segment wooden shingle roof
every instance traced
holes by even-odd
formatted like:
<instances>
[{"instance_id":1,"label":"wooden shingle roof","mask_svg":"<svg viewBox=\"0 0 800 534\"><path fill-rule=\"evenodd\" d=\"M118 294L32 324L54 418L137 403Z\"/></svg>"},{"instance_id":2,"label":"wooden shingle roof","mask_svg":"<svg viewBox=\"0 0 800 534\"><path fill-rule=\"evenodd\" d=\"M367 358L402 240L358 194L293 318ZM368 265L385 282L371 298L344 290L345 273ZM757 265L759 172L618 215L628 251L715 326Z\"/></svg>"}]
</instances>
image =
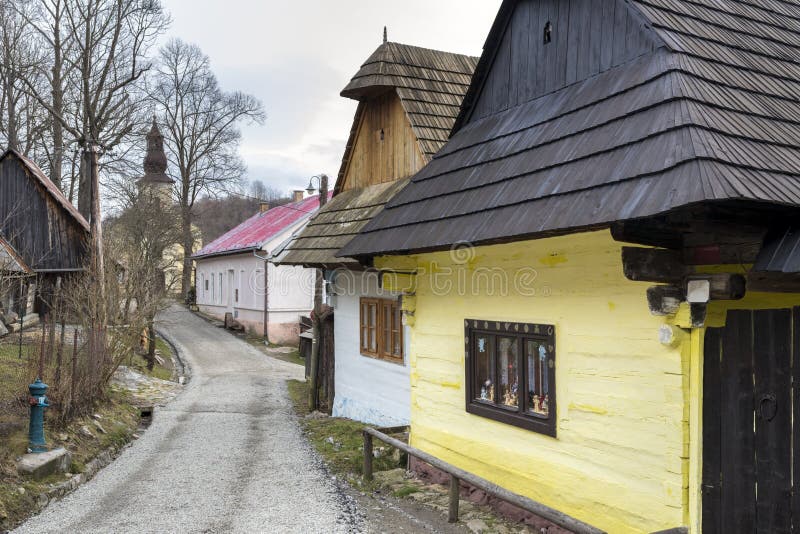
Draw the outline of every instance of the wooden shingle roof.
<instances>
[{"instance_id":1,"label":"wooden shingle roof","mask_svg":"<svg viewBox=\"0 0 800 534\"><path fill-rule=\"evenodd\" d=\"M469 86L478 58L387 41L379 46L341 92L342 96L362 101L379 92L395 88L424 154L429 157L436 153L446 141L460 108L461 102Z\"/></svg>"},{"instance_id":2,"label":"wooden shingle roof","mask_svg":"<svg viewBox=\"0 0 800 534\"><path fill-rule=\"evenodd\" d=\"M478 58L386 41L371 55L340 94L359 101L332 201L320 210L298 236L274 262L280 264L358 267L357 261L335 257L338 250L349 242L383 207L386 201L399 191L409 181L402 175L395 181L357 189L341 191L350 155L355 145L362 115L371 98L389 90L396 91L426 162L445 144L459 111L462 99L469 86Z\"/></svg>"},{"instance_id":3,"label":"wooden shingle roof","mask_svg":"<svg viewBox=\"0 0 800 534\"><path fill-rule=\"evenodd\" d=\"M581 32L586 40L597 16L601 28L613 28L621 10L628 10L628 21L641 20L636 31L648 35L654 49L599 73L522 103L476 118L473 107L506 31L519 9L530 9L531 2L506 0L490 35L469 94L448 144L339 254L352 257L442 249L461 241L483 244L606 227L616 221L650 216L693 204L736 200L800 207L800 5L782 0L652 0L597 2L578 0L551 3L557 18L564 3L597 10L597 15L577 22L569 18L569 31ZM605 61L605 47L577 61Z\"/></svg>"}]
</instances>

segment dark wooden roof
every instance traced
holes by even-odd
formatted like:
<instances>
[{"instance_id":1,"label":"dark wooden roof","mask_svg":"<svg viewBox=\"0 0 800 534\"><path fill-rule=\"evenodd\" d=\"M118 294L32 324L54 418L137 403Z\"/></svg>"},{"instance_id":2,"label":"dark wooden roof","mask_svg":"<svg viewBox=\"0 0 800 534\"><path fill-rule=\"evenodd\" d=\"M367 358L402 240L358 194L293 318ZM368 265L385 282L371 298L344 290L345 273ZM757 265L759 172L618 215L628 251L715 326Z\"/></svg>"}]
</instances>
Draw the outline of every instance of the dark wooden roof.
<instances>
[{"instance_id":1,"label":"dark wooden roof","mask_svg":"<svg viewBox=\"0 0 800 534\"><path fill-rule=\"evenodd\" d=\"M383 209L385 203L408 183L408 178L339 193L314 216L300 234L289 243L281 255L272 261L277 264L300 265L334 268L338 267L359 268L358 261L346 258L337 258L336 253L364 228L364 225Z\"/></svg>"},{"instance_id":2,"label":"dark wooden roof","mask_svg":"<svg viewBox=\"0 0 800 534\"><path fill-rule=\"evenodd\" d=\"M426 167L338 254L349 257L443 249L459 241L485 244L610 226L612 222L657 215L692 204L736 200L800 207L800 4L779 0L641 0L636 2L575 0L542 2L506 0L494 25L451 139ZM532 48L541 38L538 22L553 20L552 59L526 57L513 51ZM521 77L513 74L534 68L546 79L542 88L527 89L530 100L520 96ZM503 83L496 70L512 72ZM535 28L522 31L533 20L538 21Z\"/></svg>"},{"instance_id":3,"label":"dark wooden roof","mask_svg":"<svg viewBox=\"0 0 800 534\"><path fill-rule=\"evenodd\" d=\"M342 96L362 101L380 92L392 89L396 90L424 155L429 157L438 151L445 142L459 112L461 102L469 86L478 58L392 42L388 42L379 46L341 92Z\"/></svg>"}]
</instances>

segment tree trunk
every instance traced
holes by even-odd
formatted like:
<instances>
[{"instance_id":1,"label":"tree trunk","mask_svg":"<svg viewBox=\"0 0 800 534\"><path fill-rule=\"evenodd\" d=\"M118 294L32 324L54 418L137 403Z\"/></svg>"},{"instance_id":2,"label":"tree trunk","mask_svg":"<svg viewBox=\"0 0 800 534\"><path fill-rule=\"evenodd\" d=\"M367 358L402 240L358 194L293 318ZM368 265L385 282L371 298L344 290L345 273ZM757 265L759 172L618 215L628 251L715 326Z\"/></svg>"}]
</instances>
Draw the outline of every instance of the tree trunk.
<instances>
[{"instance_id":1,"label":"tree trunk","mask_svg":"<svg viewBox=\"0 0 800 534\"><path fill-rule=\"evenodd\" d=\"M156 340L154 328L154 319L152 316L148 318L147 327L148 344L146 358L148 371L152 371L154 367L155 363L155 358Z\"/></svg>"},{"instance_id":2,"label":"tree trunk","mask_svg":"<svg viewBox=\"0 0 800 534\"><path fill-rule=\"evenodd\" d=\"M54 6L55 10L53 24L53 60L51 86L52 105L54 113L57 117L64 117L62 72L63 68L63 55L60 25L62 13L60 2ZM53 152L50 167L50 178L57 187L61 189L62 185L62 171L64 148L64 127L58 119L52 119Z\"/></svg>"},{"instance_id":3,"label":"tree trunk","mask_svg":"<svg viewBox=\"0 0 800 534\"><path fill-rule=\"evenodd\" d=\"M191 223L191 207L183 206L182 211L181 227L182 237L183 259L183 266L181 280L181 293L184 300L188 298L188 293L191 287L192 271L193 263L191 257L193 253L194 244L194 240Z\"/></svg>"},{"instance_id":4,"label":"tree trunk","mask_svg":"<svg viewBox=\"0 0 800 534\"><path fill-rule=\"evenodd\" d=\"M91 221L92 202L92 180L90 175L91 170L87 163L86 157L87 152L84 150L84 156L81 160L78 174L79 178L78 185L78 211L87 221Z\"/></svg>"},{"instance_id":5,"label":"tree trunk","mask_svg":"<svg viewBox=\"0 0 800 534\"><path fill-rule=\"evenodd\" d=\"M99 325L105 325L106 318L105 313L105 280L104 257L99 188L99 176L97 156L97 148L91 144L85 148L83 155L83 163L91 197L90 214L91 252L91 267L97 288L96 318ZM84 192L82 187L80 193Z\"/></svg>"}]
</instances>

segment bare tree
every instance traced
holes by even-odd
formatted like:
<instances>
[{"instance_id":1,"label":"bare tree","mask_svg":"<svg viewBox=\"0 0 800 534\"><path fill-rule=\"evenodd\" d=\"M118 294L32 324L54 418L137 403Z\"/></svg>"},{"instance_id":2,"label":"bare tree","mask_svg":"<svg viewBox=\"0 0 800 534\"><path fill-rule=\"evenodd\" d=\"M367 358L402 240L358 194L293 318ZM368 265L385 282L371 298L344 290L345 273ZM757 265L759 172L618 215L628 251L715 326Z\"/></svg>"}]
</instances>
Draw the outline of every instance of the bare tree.
<instances>
[{"instance_id":1,"label":"bare tree","mask_svg":"<svg viewBox=\"0 0 800 534\"><path fill-rule=\"evenodd\" d=\"M150 370L155 363L155 336L153 326L156 313L164 307L166 294L173 289L168 284L177 278L168 271L175 268L165 251L179 240L180 234L174 207L170 205L153 190L145 188L121 214L108 225L108 247L113 251L120 264L121 281L116 299L119 303L118 320L127 325L136 315L148 331L148 347L146 359Z\"/></svg>"},{"instance_id":2,"label":"bare tree","mask_svg":"<svg viewBox=\"0 0 800 534\"><path fill-rule=\"evenodd\" d=\"M173 164L172 168L177 174L177 196L180 212L184 265L181 283L181 293L186 297L191 284L191 273L194 238L192 230L194 204L202 194L213 194L226 189L241 178L245 168L238 154L240 136L239 125L243 123L262 123L265 117L262 105L255 97L239 92L226 93L220 88L207 58L198 47L179 40L172 40L161 49L153 87L151 92L156 112L165 128L165 142Z\"/></svg>"},{"instance_id":3,"label":"bare tree","mask_svg":"<svg viewBox=\"0 0 800 534\"><path fill-rule=\"evenodd\" d=\"M17 15L22 19L42 49L47 51L47 60L37 61L38 75L46 86L35 91L44 98L49 91L49 102L54 116L64 118L74 114L75 110L68 111L65 102L73 99L66 92L66 83L74 71L74 62L70 62L74 49L74 35L70 33L66 18L67 0L23 0L10 3ZM47 120L50 136L49 142L44 142L41 148L47 160L50 178L58 187L62 186L62 178L67 141L61 120ZM71 183L67 192L75 190L75 184Z\"/></svg>"},{"instance_id":4,"label":"bare tree","mask_svg":"<svg viewBox=\"0 0 800 534\"><path fill-rule=\"evenodd\" d=\"M36 75L38 65L42 62L42 54L28 28L25 18L16 5L9 0L1 0L0 5L0 106L2 110L0 127L8 147L28 154L41 138L44 127L41 107L25 90L25 81L41 86Z\"/></svg>"},{"instance_id":5,"label":"bare tree","mask_svg":"<svg viewBox=\"0 0 800 534\"><path fill-rule=\"evenodd\" d=\"M249 192L249 196L253 197L253 198L263 202L277 202L287 198L287 195L276 188L267 185L263 180L255 179L250 181Z\"/></svg>"}]
</instances>

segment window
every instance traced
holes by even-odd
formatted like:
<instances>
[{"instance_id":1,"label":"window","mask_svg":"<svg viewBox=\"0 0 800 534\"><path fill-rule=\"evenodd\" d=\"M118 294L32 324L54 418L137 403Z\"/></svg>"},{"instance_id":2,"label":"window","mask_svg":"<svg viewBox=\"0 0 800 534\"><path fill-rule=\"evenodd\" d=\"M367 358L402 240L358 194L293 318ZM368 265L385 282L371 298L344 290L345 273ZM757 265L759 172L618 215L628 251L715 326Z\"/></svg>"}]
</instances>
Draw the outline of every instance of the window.
<instances>
[{"instance_id":1,"label":"window","mask_svg":"<svg viewBox=\"0 0 800 534\"><path fill-rule=\"evenodd\" d=\"M209 289L209 280L207 279L204 280L205 286L205 291L208 291Z\"/></svg>"},{"instance_id":2,"label":"window","mask_svg":"<svg viewBox=\"0 0 800 534\"><path fill-rule=\"evenodd\" d=\"M556 436L555 391L555 329L553 325L499 322L469 319L465 321L466 371L466 411L471 413L552 436Z\"/></svg>"},{"instance_id":3,"label":"window","mask_svg":"<svg viewBox=\"0 0 800 534\"><path fill-rule=\"evenodd\" d=\"M360 350L363 355L403 363L403 346L401 312L398 300L362 298L360 302Z\"/></svg>"},{"instance_id":4,"label":"window","mask_svg":"<svg viewBox=\"0 0 800 534\"><path fill-rule=\"evenodd\" d=\"M216 303L219 304L222 300L223 275L222 273L218 273L218 286L217 299Z\"/></svg>"}]
</instances>

